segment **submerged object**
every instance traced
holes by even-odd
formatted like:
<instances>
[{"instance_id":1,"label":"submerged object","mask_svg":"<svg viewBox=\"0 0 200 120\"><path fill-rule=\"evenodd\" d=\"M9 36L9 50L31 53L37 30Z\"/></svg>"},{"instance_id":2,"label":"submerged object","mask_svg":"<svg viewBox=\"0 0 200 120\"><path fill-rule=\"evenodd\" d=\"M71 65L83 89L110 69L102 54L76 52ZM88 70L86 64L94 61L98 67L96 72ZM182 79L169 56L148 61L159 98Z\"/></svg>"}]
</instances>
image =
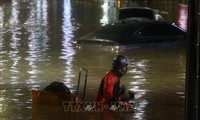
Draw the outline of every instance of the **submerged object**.
<instances>
[{"instance_id":1,"label":"submerged object","mask_svg":"<svg viewBox=\"0 0 200 120\"><path fill-rule=\"evenodd\" d=\"M143 18L130 18L123 20L119 21L109 24L100 27L77 40L77 43L80 44L87 43L85 44L91 43L95 44L93 43L101 44L99 43L106 44L134 45L138 44L151 45L157 46L155 45L170 45L170 44L179 46L180 45L184 45L187 43L186 40L186 31L173 23L167 22L168 21L163 21L151 20Z\"/></svg>"},{"instance_id":2,"label":"submerged object","mask_svg":"<svg viewBox=\"0 0 200 120\"><path fill-rule=\"evenodd\" d=\"M52 104L54 105L59 104L63 104L63 102L68 101L75 101L73 102L78 103L78 101L83 101L84 97L85 99L86 88L87 80L87 76L88 72L87 69L83 68L81 68L79 72L78 82L77 87L76 94L71 93L70 89L67 86L66 87L64 83L58 82L57 81L53 82L46 87L45 86L44 90L37 90L33 89L31 90L32 98L32 104ZM82 70L86 71L85 72L84 90L82 95L79 95L79 91L81 76Z\"/></svg>"}]
</instances>

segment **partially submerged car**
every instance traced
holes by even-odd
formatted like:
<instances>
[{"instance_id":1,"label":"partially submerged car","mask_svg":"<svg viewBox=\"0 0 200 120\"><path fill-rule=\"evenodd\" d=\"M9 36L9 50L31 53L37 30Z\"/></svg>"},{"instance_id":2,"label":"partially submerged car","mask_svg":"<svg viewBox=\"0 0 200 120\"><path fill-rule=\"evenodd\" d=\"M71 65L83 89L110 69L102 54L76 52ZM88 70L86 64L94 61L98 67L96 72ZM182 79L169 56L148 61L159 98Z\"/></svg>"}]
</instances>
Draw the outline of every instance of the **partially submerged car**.
<instances>
[{"instance_id":1,"label":"partially submerged car","mask_svg":"<svg viewBox=\"0 0 200 120\"><path fill-rule=\"evenodd\" d=\"M122 7L124 8L120 8L118 18L118 20L121 20L129 18L136 17L146 18L151 20L155 20L164 21L164 19L160 14L154 13L156 12L152 9L148 7Z\"/></svg>"},{"instance_id":2,"label":"partially submerged car","mask_svg":"<svg viewBox=\"0 0 200 120\"><path fill-rule=\"evenodd\" d=\"M84 36L77 41L77 43L99 43L120 44L132 44L145 43L149 44L166 43L181 44L185 44L186 42L186 31L176 25L175 24L164 21L151 20L143 18L131 18L129 19L122 20L114 23L108 24L99 28Z\"/></svg>"}]
</instances>

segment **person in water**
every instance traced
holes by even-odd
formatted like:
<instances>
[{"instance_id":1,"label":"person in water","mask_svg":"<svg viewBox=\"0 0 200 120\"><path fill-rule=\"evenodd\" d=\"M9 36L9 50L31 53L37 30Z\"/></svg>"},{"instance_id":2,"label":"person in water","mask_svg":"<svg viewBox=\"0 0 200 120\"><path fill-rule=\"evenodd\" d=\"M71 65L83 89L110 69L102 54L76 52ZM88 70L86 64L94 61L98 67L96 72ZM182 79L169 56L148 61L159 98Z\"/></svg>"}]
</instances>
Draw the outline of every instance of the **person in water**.
<instances>
[{"instance_id":1,"label":"person in water","mask_svg":"<svg viewBox=\"0 0 200 120\"><path fill-rule=\"evenodd\" d=\"M111 105L112 102L116 102L124 100L123 99L123 94L125 94L125 87L123 84L120 88L120 78L124 75L126 74L127 68L127 67L129 63L128 57L127 57L123 55L117 55L113 58L112 65L112 69L107 72L103 78L100 84L99 90L98 91L98 95L96 96L96 100L97 102L101 102L105 105Z\"/></svg>"}]
</instances>

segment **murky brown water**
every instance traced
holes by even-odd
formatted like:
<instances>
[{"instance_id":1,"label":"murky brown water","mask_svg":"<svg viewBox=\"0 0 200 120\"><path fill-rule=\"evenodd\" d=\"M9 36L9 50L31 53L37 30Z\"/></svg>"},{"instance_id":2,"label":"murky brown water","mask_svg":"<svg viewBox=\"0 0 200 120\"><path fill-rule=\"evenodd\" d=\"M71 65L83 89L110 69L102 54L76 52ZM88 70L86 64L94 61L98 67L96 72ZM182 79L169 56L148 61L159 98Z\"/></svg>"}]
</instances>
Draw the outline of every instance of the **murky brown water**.
<instances>
[{"instance_id":1,"label":"murky brown water","mask_svg":"<svg viewBox=\"0 0 200 120\"><path fill-rule=\"evenodd\" d=\"M0 95L0 120L18 120L31 119L35 120L76 119L96 119L122 119L127 120L131 119L136 120L184 120L184 101L185 79L185 49L173 47L167 48L134 48L123 46L89 45L78 45L74 42L80 37L99 26L115 21L117 17L117 10L121 7L130 4L140 6L146 6L151 7L163 16L166 20L174 22L185 29L187 28L186 23L187 7L183 2L173 1L158 1L138 0L132 2L128 1L103 1L97 2L73 0L0 0ZM42 106L32 107L30 89L41 89L53 81L58 81L63 82L74 92L76 87L79 69L83 67L88 69L88 78L86 100L92 101L96 94L100 81L107 70L111 68L112 59L116 54L123 54L128 56L131 62L127 74L122 79L122 83L135 92L135 100L136 106L134 112L80 112L68 113L63 110L63 106Z\"/></svg>"}]
</instances>

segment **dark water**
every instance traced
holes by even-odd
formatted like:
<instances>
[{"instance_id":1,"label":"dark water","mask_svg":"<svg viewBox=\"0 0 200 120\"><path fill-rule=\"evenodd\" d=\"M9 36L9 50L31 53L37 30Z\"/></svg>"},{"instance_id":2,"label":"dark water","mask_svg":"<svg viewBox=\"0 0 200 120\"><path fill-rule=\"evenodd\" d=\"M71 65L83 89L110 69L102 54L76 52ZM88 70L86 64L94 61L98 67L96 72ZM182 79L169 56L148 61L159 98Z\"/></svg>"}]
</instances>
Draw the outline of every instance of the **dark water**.
<instances>
[{"instance_id":1,"label":"dark water","mask_svg":"<svg viewBox=\"0 0 200 120\"><path fill-rule=\"evenodd\" d=\"M117 18L117 12L119 8L128 5L152 7L156 12L161 14L166 20L173 22L186 29L187 13L187 5L182 1L162 1L154 0L150 2L148 0L124 1L100 1L58 0L1 0L0 3L0 91L0 120L20 120L31 119L35 120L76 119L82 119L86 120L91 119L97 119L148 120L184 120L184 102L185 80L186 53L185 48L169 47L171 48L141 48L122 46L92 45L77 45L75 40L99 26L115 21ZM111 68L112 58L117 54L123 54L128 56L131 62L129 66L127 74L122 79L122 83L135 92L135 110L132 112L76 112L69 113L64 111L63 106L32 106L31 95L30 90L43 88L53 81L58 81L63 82L74 92L76 89L79 69L83 67L88 69L88 79L86 95L86 100L90 101L94 100L100 81L105 73Z\"/></svg>"}]
</instances>

